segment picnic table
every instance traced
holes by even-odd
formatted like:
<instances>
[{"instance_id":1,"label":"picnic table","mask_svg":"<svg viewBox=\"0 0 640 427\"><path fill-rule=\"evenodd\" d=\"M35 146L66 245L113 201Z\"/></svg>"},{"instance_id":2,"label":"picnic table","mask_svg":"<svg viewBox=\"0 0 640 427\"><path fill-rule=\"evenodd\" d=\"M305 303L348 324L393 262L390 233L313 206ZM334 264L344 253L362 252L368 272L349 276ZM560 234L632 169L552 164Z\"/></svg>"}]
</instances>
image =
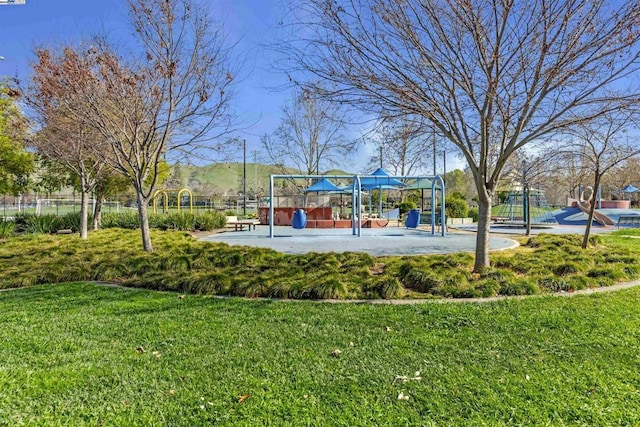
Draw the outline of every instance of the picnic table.
<instances>
[{"instance_id":1,"label":"picnic table","mask_svg":"<svg viewBox=\"0 0 640 427\"><path fill-rule=\"evenodd\" d=\"M252 225L255 231L255 226L260 224L260 220L250 219L243 220L236 217L238 216L226 216L226 227L234 227L235 231L244 231L244 227L247 226L247 231L251 231Z\"/></svg>"},{"instance_id":2,"label":"picnic table","mask_svg":"<svg viewBox=\"0 0 640 427\"><path fill-rule=\"evenodd\" d=\"M640 227L640 215L620 215L619 219L618 220L618 227L619 229L621 225L628 225L633 226Z\"/></svg>"}]
</instances>

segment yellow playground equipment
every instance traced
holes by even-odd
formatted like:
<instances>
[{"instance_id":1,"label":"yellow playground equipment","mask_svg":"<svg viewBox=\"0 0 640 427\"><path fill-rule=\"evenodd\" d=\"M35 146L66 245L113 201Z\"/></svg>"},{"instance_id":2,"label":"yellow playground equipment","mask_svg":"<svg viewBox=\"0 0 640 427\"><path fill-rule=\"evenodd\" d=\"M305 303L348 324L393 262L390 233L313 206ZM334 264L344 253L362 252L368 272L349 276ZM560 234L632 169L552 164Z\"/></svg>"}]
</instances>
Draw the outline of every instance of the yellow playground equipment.
<instances>
[{"instance_id":1,"label":"yellow playground equipment","mask_svg":"<svg viewBox=\"0 0 640 427\"><path fill-rule=\"evenodd\" d=\"M193 211L193 196L191 191L187 189L166 189L155 191L153 197L153 210L154 214L157 213L157 202L159 198L163 198L163 212L166 213L169 211L169 193L177 193L176 201L178 211L182 210L181 209L181 199L183 194L187 194L189 202L189 212L192 213Z\"/></svg>"}]
</instances>

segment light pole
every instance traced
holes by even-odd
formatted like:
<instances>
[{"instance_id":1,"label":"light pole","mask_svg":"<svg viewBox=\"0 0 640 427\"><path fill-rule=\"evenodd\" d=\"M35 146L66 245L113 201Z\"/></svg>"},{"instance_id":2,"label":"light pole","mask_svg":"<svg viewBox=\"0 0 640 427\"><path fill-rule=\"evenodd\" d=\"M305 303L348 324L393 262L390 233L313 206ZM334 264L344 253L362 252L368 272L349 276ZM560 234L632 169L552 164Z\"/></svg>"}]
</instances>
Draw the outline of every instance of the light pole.
<instances>
[{"instance_id":1,"label":"light pole","mask_svg":"<svg viewBox=\"0 0 640 427\"><path fill-rule=\"evenodd\" d=\"M247 202L246 191L246 162L247 158L246 145L246 139L243 139L243 216L247 217L246 216L246 206Z\"/></svg>"},{"instance_id":2,"label":"light pole","mask_svg":"<svg viewBox=\"0 0 640 427\"><path fill-rule=\"evenodd\" d=\"M433 176L437 176L437 159L436 140L436 136L435 129L431 129L433 130L432 136L433 152Z\"/></svg>"}]
</instances>

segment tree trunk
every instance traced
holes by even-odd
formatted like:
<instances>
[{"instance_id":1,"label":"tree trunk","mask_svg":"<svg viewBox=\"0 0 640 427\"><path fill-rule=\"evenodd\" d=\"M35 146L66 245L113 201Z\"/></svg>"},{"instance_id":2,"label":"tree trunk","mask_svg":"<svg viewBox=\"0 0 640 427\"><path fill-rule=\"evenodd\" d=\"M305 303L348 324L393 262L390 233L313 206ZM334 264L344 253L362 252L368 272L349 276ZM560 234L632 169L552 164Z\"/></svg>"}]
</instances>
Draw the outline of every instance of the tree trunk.
<instances>
[{"instance_id":1,"label":"tree trunk","mask_svg":"<svg viewBox=\"0 0 640 427\"><path fill-rule=\"evenodd\" d=\"M587 223L586 225L581 248L585 250L588 246L589 239L596 206L597 190L594 189L599 188L600 183L599 174L599 170L596 173L596 178L594 188L591 193L591 199L590 206Z\"/></svg>"},{"instance_id":2,"label":"tree trunk","mask_svg":"<svg viewBox=\"0 0 640 427\"><path fill-rule=\"evenodd\" d=\"M530 202L531 200L530 195L530 191L528 185L527 185L525 186L524 187L524 194L523 194L525 206L524 213L526 221L526 231L525 235L530 237L531 233L531 213Z\"/></svg>"},{"instance_id":3,"label":"tree trunk","mask_svg":"<svg viewBox=\"0 0 640 427\"><path fill-rule=\"evenodd\" d=\"M148 202L150 201L138 192L137 196L138 208L143 247L143 250L147 252L153 252L153 249L151 241L149 224L148 217Z\"/></svg>"},{"instance_id":4,"label":"tree trunk","mask_svg":"<svg viewBox=\"0 0 640 427\"><path fill-rule=\"evenodd\" d=\"M101 226L101 217L104 198L103 191L97 190L95 195L96 201L94 210L93 215L93 222L92 226L93 230L98 230Z\"/></svg>"},{"instance_id":5,"label":"tree trunk","mask_svg":"<svg viewBox=\"0 0 640 427\"><path fill-rule=\"evenodd\" d=\"M475 257L474 272L480 273L490 266L489 249L490 226L491 214L491 193L486 191L479 191L478 203L479 209Z\"/></svg>"},{"instance_id":6,"label":"tree trunk","mask_svg":"<svg viewBox=\"0 0 640 427\"><path fill-rule=\"evenodd\" d=\"M89 191L85 190L86 186L84 182L82 184L81 198L80 221L80 228L79 233L81 239L87 239L88 235L88 222L89 200Z\"/></svg>"}]
</instances>

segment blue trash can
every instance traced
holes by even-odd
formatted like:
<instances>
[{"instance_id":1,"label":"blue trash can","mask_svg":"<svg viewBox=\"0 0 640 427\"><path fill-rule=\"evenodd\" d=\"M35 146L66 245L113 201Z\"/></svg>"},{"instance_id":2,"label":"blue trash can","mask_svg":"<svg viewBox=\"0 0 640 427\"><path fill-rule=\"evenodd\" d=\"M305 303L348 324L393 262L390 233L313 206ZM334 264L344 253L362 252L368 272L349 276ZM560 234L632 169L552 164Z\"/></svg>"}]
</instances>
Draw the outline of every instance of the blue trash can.
<instances>
[{"instance_id":1,"label":"blue trash can","mask_svg":"<svg viewBox=\"0 0 640 427\"><path fill-rule=\"evenodd\" d=\"M306 213L303 209L299 209L294 212L292 220L292 227L296 229L301 229L305 228L307 222Z\"/></svg>"},{"instance_id":2,"label":"blue trash can","mask_svg":"<svg viewBox=\"0 0 640 427\"><path fill-rule=\"evenodd\" d=\"M408 228L417 228L419 224L420 220L420 214L419 210L415 209L409 211L405 220L405 226Z\"/></svg>"}]
</instances>

